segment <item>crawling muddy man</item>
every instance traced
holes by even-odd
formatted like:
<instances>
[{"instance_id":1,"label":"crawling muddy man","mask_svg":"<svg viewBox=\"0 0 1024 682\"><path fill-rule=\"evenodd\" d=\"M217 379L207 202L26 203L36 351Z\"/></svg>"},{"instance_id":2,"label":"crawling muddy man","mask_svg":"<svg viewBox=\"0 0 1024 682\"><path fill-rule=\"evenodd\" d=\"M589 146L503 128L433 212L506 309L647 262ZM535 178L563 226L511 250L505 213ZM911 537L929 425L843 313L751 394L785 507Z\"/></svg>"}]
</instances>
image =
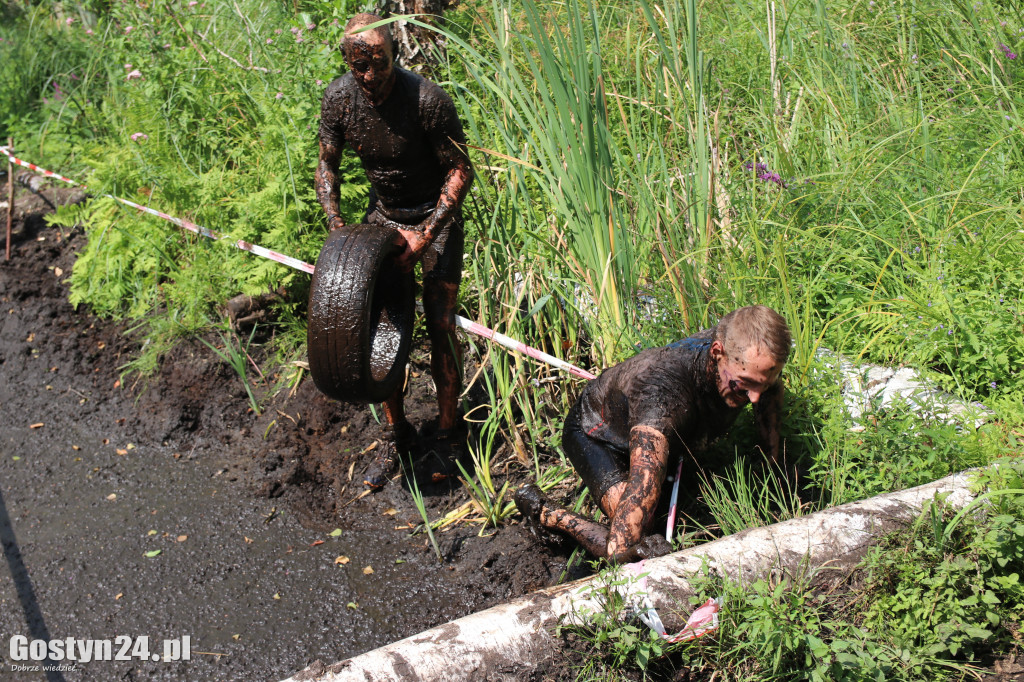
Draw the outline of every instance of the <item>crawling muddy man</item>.
<instances>
[{"instance_id":1,"label":"crawling muddy man","mask_svg":"<svg viewBox=\"0 0 1024 682\"><path fill-rule=\"evenodd\" d=\"M338 168L345 143L359 156L372 188L364 222L398 229L405 250L397 257L399 267L410 271L418 261L422 263L424 311L431 348L431 369L438 396L438 426L432 449L448 458L464 442L465 434L457 403L461 387L460 347L455 332L455 309L462 272L464 237L461 209L474 175L465 150L465 135L451 98L437 85L394 64L394 46L388 25L365 29L382 19L374 14L358 14L348 22L341 47L349 72L330 83L322 99L319 161L315 176L317 196L326 214L329 230L346 229L340 214ZM388 428L364 477L367 487L381 488L396 470L400 454L407 455L419 442L417 431L406 419L401 387L383 403Z\"/></svg>"},{"instance_id":2,"label":"crawling muddy man","mask_svg":"<svg viewBox=\"0 0 1024 682\"><path fill-rule=\"evenodd\" d=\"M611 525L598 523L550 502L534 484L522 487L514 495L516 506L527 521L564 534L576 540L589 554L622 562L662 555L672 550L662 535L649 535L670 460L683 456L698 458L708 443L728 431L747 402L752 403L764 453L774 463L779 455L778 419L784 392L779 378L788 357L792 338L784 318L765 306L749 306L729 313L714 327L664 347L647 350L607 370L588 384L564 421L563 449Z\"/></svg>"}]
</instances>

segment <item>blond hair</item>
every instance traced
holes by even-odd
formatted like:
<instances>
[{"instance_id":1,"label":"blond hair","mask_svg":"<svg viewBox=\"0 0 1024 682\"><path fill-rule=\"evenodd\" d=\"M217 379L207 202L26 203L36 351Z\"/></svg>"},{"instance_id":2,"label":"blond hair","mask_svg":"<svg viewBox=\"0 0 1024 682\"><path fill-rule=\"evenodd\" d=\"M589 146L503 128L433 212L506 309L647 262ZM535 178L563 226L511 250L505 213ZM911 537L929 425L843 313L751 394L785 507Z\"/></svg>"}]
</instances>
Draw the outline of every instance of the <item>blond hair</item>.
<instances>
[{"instance_id":1,"label":"blond hair","mask_svg":"<svg viewBox=\"0 0 1024 682\"><path fill-rule=\"evenodd\" d=\"M771 308L761 305L754 305L737 309L724 316L716 327L714 338L721 342L727 353L739 353L753 346L768 352L776 362L783 364L787 361L792 343L791 334L785 319Z\"/></svg>"}]
</instances>

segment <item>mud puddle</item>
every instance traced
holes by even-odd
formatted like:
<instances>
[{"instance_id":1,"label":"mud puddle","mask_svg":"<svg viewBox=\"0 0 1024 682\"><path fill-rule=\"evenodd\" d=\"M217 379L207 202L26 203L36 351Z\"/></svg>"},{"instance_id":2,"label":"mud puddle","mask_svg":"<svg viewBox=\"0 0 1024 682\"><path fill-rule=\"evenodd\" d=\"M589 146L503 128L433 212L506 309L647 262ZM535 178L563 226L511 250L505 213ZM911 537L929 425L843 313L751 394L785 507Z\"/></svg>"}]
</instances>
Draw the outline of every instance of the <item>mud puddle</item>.
<instances>
[{"instance_id":1,"label":"mud puddle","mask_svg":"<svg viewBox=\"0 0 1024 682\"><path fill-rule=\"evenodd\" d=\"M47 679L280 679L318 660L329 664L555 582L572 548L550 549L513 524L482 538L477 525L460 524L438 535L444 560L439 562L423 536L409 533L421 521L406 488L394 481L379 493L358 499L360 475L369 459L361 454L379 433L368 410L327 400L306 379L292 396L271 399L260 417L252 413L236 376L200 343L186 343L168 355L148 387L121 385L121 369L138 344L118 326L69 307L66 280L84 236L43 225L44 201L18 190L13 260L0 263L0 533L5 561L0 566L0 679L42 679L44 672L14 671L9 650L12 636L38 639L148 637L150 653L161 653L163 640L190 637L190 661L62 661L76 669L45 673ZM468 501L455 475L423 486L432 520ZM427 428L434 409L424 357L413 358L413 374L419 376L407 404L415 425ZM73 197L52 188L44 191L55 204Z\"/></svg>"}]
</instances>

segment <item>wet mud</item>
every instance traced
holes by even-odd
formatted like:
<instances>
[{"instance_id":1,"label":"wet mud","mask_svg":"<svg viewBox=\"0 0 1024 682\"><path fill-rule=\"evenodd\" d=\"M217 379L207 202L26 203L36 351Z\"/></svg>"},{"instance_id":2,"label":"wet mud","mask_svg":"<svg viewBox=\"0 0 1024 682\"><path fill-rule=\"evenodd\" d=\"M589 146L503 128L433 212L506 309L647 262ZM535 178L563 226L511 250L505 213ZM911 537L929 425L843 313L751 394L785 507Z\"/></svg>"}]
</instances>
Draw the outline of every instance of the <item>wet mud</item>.
<instances>
[{"instance_id":1,"label":"wet mud","mask_svg":"<svg viewBox=\"0 0 1024 682\"><path fill-rule=\"evenodd\" d=\"M444 561L438 561L423 535L410 533L420 522L408 491L399 481L360 499L362 477L381 429L367 408L328 400L307 377L294 392L265 398L263 415L252 414L238 376L198 341L184 343L165 357L158 375L144 382L120 369L138 351L138 341L123 328L67 304L67 279L84 235L44 226L44 202L19 188L12 261L0 263L0 535L4 557L0 573L0 679L42 679L43 672L12 672L10 654L7 643L17 634L30 639L148 637L151 653L161 653L163 640L190 637L191 661L166 662L136 657L123 661L64 662L65 669L46 673L47 679L279 679L318 661L329 664L556 582L573 548L540 542L516 523L480 538L477 525L459 525L438 534ZM413 351L406 410L412 423L428 434L437 410L424 342ZM418 461L416 467L439 475L420 479L432 519L468 501L450 462ZM43 192L56 204L75 197L51 187Z\"/></svg>"}]
</instances>

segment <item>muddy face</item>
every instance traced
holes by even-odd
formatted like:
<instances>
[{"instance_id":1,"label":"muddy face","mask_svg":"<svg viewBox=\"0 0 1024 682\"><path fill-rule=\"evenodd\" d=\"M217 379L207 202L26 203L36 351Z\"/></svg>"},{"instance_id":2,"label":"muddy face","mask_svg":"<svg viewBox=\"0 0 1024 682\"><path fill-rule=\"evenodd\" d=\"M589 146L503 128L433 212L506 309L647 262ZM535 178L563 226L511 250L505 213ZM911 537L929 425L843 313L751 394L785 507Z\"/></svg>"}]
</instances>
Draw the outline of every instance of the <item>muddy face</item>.
<instances>
[{"instance_id":1,"label":"muddy face","mask_svg":"<svg viewBox=\"0 0 1024 682\"><path fill-rule=\"evenodd\" d=\"M346 63L360 88L375 107L384 102L390 93L395 79L393 67L394 62L391 43L384 35L374 31L367 31L346 37L344 51Z\"/></svg>"},{"instance_id":2,"label":"muddy face","mask_svg":"<svg viewBox=\"0 0 1024 682\"><path fill-rule=\"evenodd\" d=\"M768 352L754 345L740 351L727 352L719 340L712 344L711 353L712 369L718 391L729 407L741 407L749 402L757 403L761 395L777 381L782 367Z\"/></svg>"}]
</instances>

